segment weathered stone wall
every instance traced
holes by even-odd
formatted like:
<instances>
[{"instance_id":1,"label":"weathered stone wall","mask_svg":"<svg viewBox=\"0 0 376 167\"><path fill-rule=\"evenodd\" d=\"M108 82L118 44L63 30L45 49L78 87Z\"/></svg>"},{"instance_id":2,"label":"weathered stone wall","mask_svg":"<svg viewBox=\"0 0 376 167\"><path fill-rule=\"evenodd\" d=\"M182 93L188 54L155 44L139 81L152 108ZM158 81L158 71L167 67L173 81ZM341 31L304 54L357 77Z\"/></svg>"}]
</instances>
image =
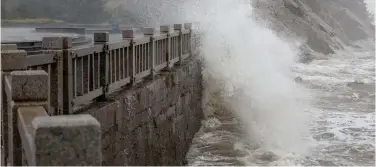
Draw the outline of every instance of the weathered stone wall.
<instances>
[{"instance_id":1,"label":"weathered stone wall","mask_svg":"<svg viewBox=\"0 0 376 167\"><path fill-rule=\"evenodd\" d=\"M84 112L94 116L101 124L102 131L103 165L184 165L185 157L195 133L199 130L203 116L202 111L202 101L201 68L199 60L188 60L179 67L176 67L170 71L163 72L152 80L141 83L136 87L123 90L115 94L110 102L102 102L91 107Z\"/></svg>"}]
</instances>

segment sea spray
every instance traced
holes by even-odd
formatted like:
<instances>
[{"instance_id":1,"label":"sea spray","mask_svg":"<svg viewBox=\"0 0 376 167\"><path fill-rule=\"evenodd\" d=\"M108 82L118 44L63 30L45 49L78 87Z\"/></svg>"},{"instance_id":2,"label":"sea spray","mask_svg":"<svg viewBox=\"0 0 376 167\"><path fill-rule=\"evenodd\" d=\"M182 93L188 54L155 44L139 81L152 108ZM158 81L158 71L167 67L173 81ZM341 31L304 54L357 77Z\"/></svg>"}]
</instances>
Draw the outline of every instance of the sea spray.
<instances>
[{"instance_id":1,"label":"sea spray","mask_svg":"<svg viewBox=\"0 0 376 167\"><path fill-rule=\"evenodd\" d=\"M288 153L303 155L308 151L308 145L305 141L304 137L309 133L308 126L308 118L304 111L306 106L308 106L308 101L305 90L295 83L292 75L291 68L296 61L297 52L289 43L279 38L271 31L252 21L252 8L249 1L242 1L222 0L220 1L208 0L186 3L192 7L188 20L193 20L199 23L198 31L202 33L201 40L200 54L203 58L205 63L204 74L204 79L206 79L206 88L216 92L220 89L221 95L225 103L230 110L241 119L244 124L251 141L258 143L264 150L272 152L278 156L282 156Z\"/></svg>"},{"instance_id":2,"label":"sea spray","mask_svg":"<svg viewBox=\"0 0 376 167\"><path fill-rule=\"evenodd\" d=\"M158 24L167 23L171 20L178 20L182 22L195 22L193 33L199 34L199 54L203 60L204 68L203 74L205 90L206 104L211 101L216 101L218 106L204 106L208 116L215 114L216 110L223 110L231 112L240 119L252 145L258 145L255 150L249 150L250 154L262 150L261 154L270 155L271 160L275 160L273 154L279 157L295 155L303 156L308 151L309 145L304 138L309 135L308 123L309 121L305 110L309 103L306 90L295 83L291 68L296 62L298 53L296 44L292 45L287 41L280 38L270 30L253 20L252 7L249 0L192 0L183 2L177 1L165 1L181 8L180 13L167 15L161 20L157 20Z\"/></svg>"}]
</instances>

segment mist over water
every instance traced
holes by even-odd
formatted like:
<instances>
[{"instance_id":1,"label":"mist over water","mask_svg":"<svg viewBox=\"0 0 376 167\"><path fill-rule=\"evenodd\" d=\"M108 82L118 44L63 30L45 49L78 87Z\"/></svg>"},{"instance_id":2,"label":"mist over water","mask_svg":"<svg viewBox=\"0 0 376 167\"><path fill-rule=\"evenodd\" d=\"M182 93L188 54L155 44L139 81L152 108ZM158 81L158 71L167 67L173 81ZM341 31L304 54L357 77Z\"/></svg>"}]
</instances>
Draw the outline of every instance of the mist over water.
<instances>
[{"instance_id":1,"label":"mist over water","mask_svg":"<svg viewBox=\"0 0 376 167\"><path fill-rule=\"evenodd\" d=\"M281 156L291 153L297 153L301 154L307 151L307 143L303 140L304 134L308 132L307 124L308 120L304 111L307 104L306 91L295 83L292 76L291 67L295 62L297 53L295 49L285 41L281 40L271 31L253 22L250 16L252 15L252 8L248 1L212 1L208 0L197 4L199 10L195 10L200 26L202 32L200 53L203 57L205 62L204 75L208 87L215 87L221 90L224 101L231 112L239 117L248 131L250 140L254 143L260 144L263 150L270 151ZM202 14L196 11L204 11Z\"/></svg>"}]
</instances>

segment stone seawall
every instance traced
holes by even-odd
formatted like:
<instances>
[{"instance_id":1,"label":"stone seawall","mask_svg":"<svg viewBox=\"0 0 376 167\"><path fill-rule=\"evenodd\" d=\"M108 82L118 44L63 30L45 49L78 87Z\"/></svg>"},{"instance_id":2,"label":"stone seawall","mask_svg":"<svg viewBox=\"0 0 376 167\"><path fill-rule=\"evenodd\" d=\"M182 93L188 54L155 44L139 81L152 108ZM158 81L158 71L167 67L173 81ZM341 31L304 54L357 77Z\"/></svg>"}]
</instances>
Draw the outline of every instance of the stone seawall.
<instances>
[{"instance_id":1,"label":"stone seawall","mask_svg":"<svg viewBox=\"0 0 376 167\"><path fill-rule=\"evenodd\" d=\"M102 165L183 165L185 161L185 156L195 134L200 128L203 116L202 109L202 79L200 62L195 59L187 60L181 66L175 67L169 71L163 72L152 80L145 81L129 89L118 92L111 97L112 101L95 104L84 112L92 115L101 123L102 133L102 145L103 161Z\"/></svg>"}]
</instances>

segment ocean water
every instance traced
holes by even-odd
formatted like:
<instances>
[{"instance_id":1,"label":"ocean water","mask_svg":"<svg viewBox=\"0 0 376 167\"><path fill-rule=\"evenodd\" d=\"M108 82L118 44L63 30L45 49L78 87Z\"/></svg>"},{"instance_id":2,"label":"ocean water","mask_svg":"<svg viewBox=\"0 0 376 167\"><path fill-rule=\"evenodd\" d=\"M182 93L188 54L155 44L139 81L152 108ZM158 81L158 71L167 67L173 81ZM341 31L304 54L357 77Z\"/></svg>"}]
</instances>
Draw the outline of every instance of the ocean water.
<instances>
[{"instance_id":1,"label":"ocean water","mask_svg":"<svg viewBox=\"0 0 376 167\"><path fill-rule=\"evenodd\" d=\"M199 50L204 63L203 75L204 79L205 97L204 110L206 118L202 123L202 128L196 135L187 157L189 165L279 165L330 166L375 166L375 56L374 41L364 41L359 44L360 48L347 47L331 55L323 55L311 52L316 58L311 62L306 64L298 62L299 48L302 42L291 39L283 39L268 29L252 21L252 8L248 1L212 0L204 0L190 5L195 7L190 17L198 23L195 30L201 33Z\"/></svg>"},{"instance_id":2,"label":"ocean water","mask_svg":"<svg viewBox=\"0 0 376 167\"><path fill-rule=\"evenodd\" d=\"M305 86L314 96L313 103L304 111L312 118L307 123L309 127L310 136L308 153L302 154L291 152L287 152L281 155L275 154L273 149L267 150L263 147L249 141L244 133L244 127L239 123L238 118L224 109L219 102L213 102L206 104L214 107L207 110L224 110L222 111L209 111L214 114L203 121L203 126L200 132L196 134L195 138L188 157L190 165L304 165L311 166L315 165L324 166L375 166L375 63L374 50L362 51L351 50L330 56L327 60L315 60L309 64L303 64L297 63L294 67L294 74L302 79L301 84Z\"/></svg>"}]
</instances>

